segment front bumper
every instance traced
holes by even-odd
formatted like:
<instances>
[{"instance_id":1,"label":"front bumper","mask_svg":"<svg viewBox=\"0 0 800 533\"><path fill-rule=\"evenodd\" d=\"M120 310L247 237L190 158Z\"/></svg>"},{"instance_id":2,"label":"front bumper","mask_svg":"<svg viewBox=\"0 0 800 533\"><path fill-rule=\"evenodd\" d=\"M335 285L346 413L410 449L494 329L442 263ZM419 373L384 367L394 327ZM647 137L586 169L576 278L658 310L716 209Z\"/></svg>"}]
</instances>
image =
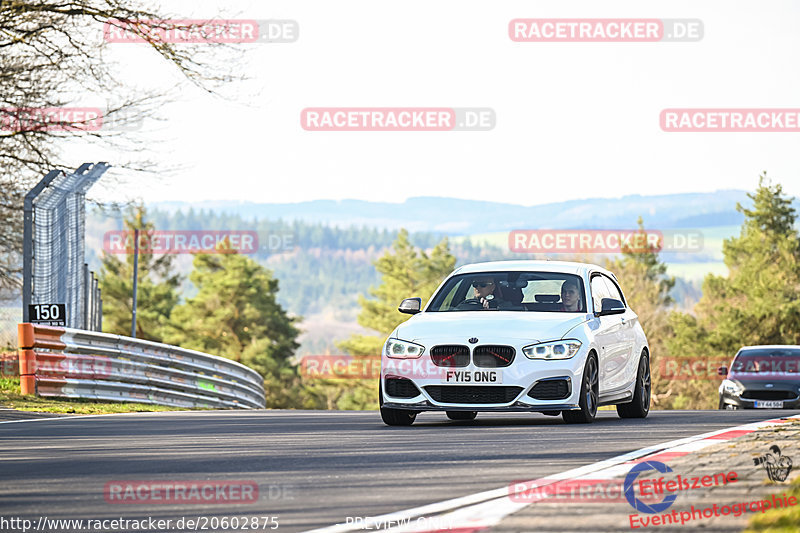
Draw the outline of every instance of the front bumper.
<instances>
[{"instance_id":1,"label":"front bumper","mask_svg":"<svg viewBox=\"0 0 800 533\"><path fill-rule=\"evenodd\" d=\"M398 360L389 359L384 355L381 373L382 407L418 411L536 412L573 410L579 408L580 387L588 348L584 346L573 358L561 360L529 360L521 351L522 346L499 340L491 344L513 345L517 353L510 366L497 368L477 367L471 357L469 366L454 368L435 367L427 352L418 360L404 360L407 364L398 364ZM520 391L507 401L496 403L479 402L474 404L462 399L457 402L437 401L436 397L443 397L442 389L452 387L470 387L462 383L447 383L441 375L448 370L477 372L482 371L502 371L502 383L474 385L474 389L485 389L491 387L517 387ZM562 379L568 383L568 393L556 399L538 399L527 395L537 383ZM387 394L386 379L409 379L419 392L413 397L398 397Z\"/></svg>"},{"instance_id":2,"label":"front bumper","mask_svg":"<svg viewBox=\"0 0 800 533\"><path fill-rule=\"evenodd\" d=\"M416 404L385 402L382 407L422 412L425 411L467 411L490 412L530 412L559 411L579 409L579 405L575 404L550 404L533 406L518 402L515 404L507 406L498 406L482 404L468 405L462 404L440 405L435 405L427 400Z\"/></svg>"},{"instance_id":3,"label":"front bumper","mask_svg":"<svg viewBox=\"0 0 800 533\"><path fill-rule=\"evenodd\" d=\"M743 398L739 396L735 396L728 393L723 393L720 397L721 408L725 408L728 406L738 409L756 409L756 402L766 401L767 400L762 400ZM782 409L795 409L800 408L800 398L794 398L796 399L778 400L783 402Z\"/></svg>"}]
</instances>

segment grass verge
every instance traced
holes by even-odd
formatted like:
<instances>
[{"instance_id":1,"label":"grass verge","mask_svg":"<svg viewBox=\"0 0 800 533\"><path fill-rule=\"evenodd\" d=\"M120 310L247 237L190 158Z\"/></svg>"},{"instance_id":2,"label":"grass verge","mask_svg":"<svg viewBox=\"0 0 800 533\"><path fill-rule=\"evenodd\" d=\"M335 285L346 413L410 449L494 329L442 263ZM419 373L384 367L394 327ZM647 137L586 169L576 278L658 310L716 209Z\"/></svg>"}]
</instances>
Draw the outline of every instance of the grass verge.
<instances>
[{"instance_id":1,"label":"grass verge","mask_svg":"<svg viewBox=\"0 0 800 533\"><path fill-rule=\"evenodd\" d=\"M769 532L774 533L796 533L800 528L800 504L786 508L770 509L769 511L755 515L750 520L747 528L743 533ZM787 498L794 496L800 502L800 477L796 477L789 486L784 487L789 490L781 491L780 496L785 492Z\"/></svg>"},{"instance_id":2,"label":"grass verge","mask_svg":"<svg viewBox=\"0 0 800 533\"><path fill-rule=\"evenodd\" d=\"M9 378L0 378L0 406L11 408L22 411L73 414L99 414L188 410L187 408L172 407L139 403L107 402L93 400L75 399L60 399L31 396L24 396L20 394L19 379Z\"/></svg>"},{"instance_id":3,"label":"grass verge","mask_svg":"<svg viewBox=\"0 0 800 533\"><path fill-rule=\"evenodd\" d=\"M763 532L778 533L795 533L800 530L800 504L785 508L770 509L764 513L755 514L749 521L748 526L743 533L759 533ZM787 499L794 496L800 503L800 477L796 477L789 485L783 485L779 483L770 483L775 489L775 494L781 497L785 494ZM799 424L797 422L792 422L793 427Z\"/></svg>"}]
</instances>

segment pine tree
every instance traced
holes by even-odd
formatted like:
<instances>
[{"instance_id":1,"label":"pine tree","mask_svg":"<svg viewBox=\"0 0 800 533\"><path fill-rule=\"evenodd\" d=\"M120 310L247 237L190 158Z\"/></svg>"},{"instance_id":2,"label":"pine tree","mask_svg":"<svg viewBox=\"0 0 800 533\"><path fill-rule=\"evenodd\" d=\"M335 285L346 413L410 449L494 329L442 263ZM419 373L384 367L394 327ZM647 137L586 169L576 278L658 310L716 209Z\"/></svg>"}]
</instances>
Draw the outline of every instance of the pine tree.
<instances>
[{"instance_id":1,"label":"pine tree","mask_svg":"<svg viewBox=\"0 0 800 533\"><path fill-rule=\"evenodd\" d=\"M752 210L737 204L737 209L746 216L739 236L725 241L723 247L724 260L729 272L727 277L708 275L704 280L702 297L695 308L696 316L675 313L669 318L676 335L669 344L671 354L686 354L717 359L730 359L741 346L768 344L800 344L800 242L795 226L796 214L791 205L792 199L784 196L781 185L771 185L764 172L760 177L756 193L748 195L753 202ZM716 407L716 382L697 383L696 392L685 400L686 406Z\"/></svg>"},{"instance_id":2,"label":"pine tree","mask_svg":"<svg viewBox=\"0 0 800 533\"><path fill-rule=\"evenodd\" d=\"M270 271L246 256L234 253L200 254L195 256L190 280L198 289L198 294L173 310L170 329L165 333L165 342L236 360L256 370L263 375L268 407L297 407L306 401L300 389L298 374L291 360L298 345L296 341L299 332L296 326L299 317L289 317L276 299L279 284Z\"/></svg>"},{"instance_id":3,"label":"pine tree","mask_svg":"<svg viewBox=\"0 0 800 533\"><path fill-rule=\"evenodd\" d=\"M137 318L136 337L161 342L164 327L168 324L172 310L178 302L177 290L182 280L181 276L174 273L174 255L167 254L157 257L145 249L140 249L138 260ZM134 257L131 244L131 251L122 259L115 255L104 252L99 280L103 301L103 328L104 332L130 336L133 305L133 271ZM153 224L147 220L146 209L140 205L133 208L124 221L124 226L133 243L133 233L136 229L140 230L140 241L155 230Z\"/></svg>"},{"instance_id":4,"label":"pine tree","mask_svg":"<svg viewBox=\"0 0 800 533\"><path fill-rule=\"evenodd\" d=\"M429 257L424 251L416 249L409 241L408 232L403 229L399 233L391 249L376 261L376 270L381 274L382 284L369 291L373 299L359 297L359 303L362 309L358 316L358 323L364 327L376 331L379 335L356 335L337 345L352 355L375 356L380 354L380 350L387 336L400 324L411 317L397 312L397 307L405 297L420 297L424 306L427 300L445 277L453 271L456 259L450 252L447 239L442 240L431 252Z\"/></svg>"},{"instance_id":5,"label":"pine tree","mask_svg":"<svg viewBox=\"0 0 800 533\"><path fill-rule=\"evenodd\" d=\"M643 242L649 243L644 250L624 248L621 258L606 262L606 267L616 275L625 291L624 295L630 308L638 315L638 319L648 339L652 381L652 397L655 405L659 406L660 396L670 396L669 382L661 379L658 370L666 357L665 341L671 334L668 321L669 307L673 302L669 294L675 283L674 278L666 276L667 266L659 259L657 247L650 245L642 219L640 216L637 222L639 229L638 233L644 235Z\"/></svg>"},{"instance_id":6,"label":"pine tree","mask_svg":"<svg viewBox=\"0 0 800 533\"><path fill-rule=\"evenodd\" d=\"M424 305L444 278L454 270L456 258L450 253L447 239L443 240L428 254L410 244L408 232L403 229L399 233L391 248L374 263L381 276L381 284L368 292L373 298L358 297L362 309L358 316L359 324L377 332L377 335L354 335L349 339L336 344L339 348L356 357L378 358L384 341L394 328L410 317L397 311L397 307L405 297L421 297ZM338 409L377 409L378 379L350 380L323 379L306 385L315 392L317 397L329 402L333 399Z\"/></svg>"}]
</instances>

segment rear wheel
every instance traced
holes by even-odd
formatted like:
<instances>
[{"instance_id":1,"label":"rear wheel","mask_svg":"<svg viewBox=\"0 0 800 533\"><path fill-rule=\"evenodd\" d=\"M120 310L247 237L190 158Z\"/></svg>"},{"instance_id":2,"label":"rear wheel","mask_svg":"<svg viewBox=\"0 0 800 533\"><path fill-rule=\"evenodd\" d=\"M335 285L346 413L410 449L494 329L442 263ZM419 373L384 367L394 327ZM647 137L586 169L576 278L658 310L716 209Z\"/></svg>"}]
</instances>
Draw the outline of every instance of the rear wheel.
<instances>
[{"instance_id":1,"label":"rear wheel","mask_svg":"<svg viewBox=\"0 0 800 533\"><path fill-rule=\"evenodd\" d=\"M446 414L449 419L456 421L467 421L474 420L477 415L477 411L446 411Z\"/></svg>"},{"instance_id":2,"label":"rear wheel","mask_svg":"<svg viewBox=\"0 0 800 533\"><path fill-rule=\"evenodd\" d=\"M384 423L390 426L408 426L412 425L418 412L407 410L388 408L383 406L382 386L379 384L379 401L381 417Z\"/></svg>"},{"instance_id":3,"label":"rear wheel","mask_svg":"<svg viewBox=\"0 0 800 533\"><path fill-rule=\"evenodd\" d=\"M633 401L629 403L619 404L616 406L618 414L621 418L646 418L649 412L651 391L651 378L649 362L649 357L643 352L640 360L634 394Z\"/></svg>"},{"instance_id":4,"label":"rear wheel","mask_svg":"<svg viewBox=\"0 0 800 533\"><path fill-rule=\"evenodd\" d=\"M587 358L581 383L581 389L579 402L580 410L566 410L562 412L562 416L565 422L570 424L583 423L591 423L594 419L596 415L598 405L599 389L599 376L597 359L593 352Z\"/></svg>"}]
</instances>

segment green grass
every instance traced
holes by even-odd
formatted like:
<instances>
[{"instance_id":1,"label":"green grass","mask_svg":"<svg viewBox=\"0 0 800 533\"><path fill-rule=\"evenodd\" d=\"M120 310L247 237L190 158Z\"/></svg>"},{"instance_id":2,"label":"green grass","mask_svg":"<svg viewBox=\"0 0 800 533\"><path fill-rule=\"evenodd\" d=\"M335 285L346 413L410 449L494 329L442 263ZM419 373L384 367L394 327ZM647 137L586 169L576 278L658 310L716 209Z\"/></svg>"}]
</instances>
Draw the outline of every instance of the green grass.
<instances>
[{"instance_id":1,"label":"green grass","mask_svg":"<svg viewBox=\"0 0 800 533\"><path fill-rule=\"evenodd\" d=\"M20 395L19 379L7 378L0 378L0 406L7 407L22 411L73 414L101 414L187 410L183 408L138 403L106 402L93 400L73 399L55 399Z\"/></svg>"},{"instance_id":2,"label":"green grass","mask_svg":"<svg viewBox=\"0 0 800 533\"><path fill-rule=\"evenodd\" d=\"M771 509L764 513L758 513L752 516L744 533L766 532L779 533L794 533L800 530L800 503L794 506L786 508ZM769 482L770 487L774 489L774 494L782 497L785 492L787 499L793 495L800 502L800 477L796 477L791 484L787 484ZM797 422L793 422L792 425L797 425Z\"/></svg>"}]
</instances>

